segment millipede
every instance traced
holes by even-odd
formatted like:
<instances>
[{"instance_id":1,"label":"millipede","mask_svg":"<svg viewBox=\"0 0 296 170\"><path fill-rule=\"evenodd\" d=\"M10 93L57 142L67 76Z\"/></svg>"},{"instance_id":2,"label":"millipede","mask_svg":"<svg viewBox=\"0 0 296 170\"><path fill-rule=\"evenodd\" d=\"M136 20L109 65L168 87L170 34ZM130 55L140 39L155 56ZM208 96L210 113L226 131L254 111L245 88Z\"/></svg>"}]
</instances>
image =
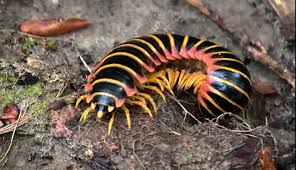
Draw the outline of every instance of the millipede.
<instances>
[{"instance_id":1,"label":"millipede","mask_svg":"<svg viewBox=\"0 0 296 170\"><path fill-rule=\"evenodd\" d=\"M115 116L119 108L125 114L128 128L131 128L131 118L128 106L138 106L152 118L157 111L157 106L150 92L157 94L165 101L165 92L173 94L175 90L187 90L192 89L193 93L196 97L198 109L198 113L206 117L216 117L226 112L231 112L237 114L242 113L249 102L252 84L249 72L244 64L240 59L225 48L206 40L196 38L192 36L167 33L168 34L153 34L131 39L114 47L99 61L94 66L91 73L87 76L84 88L85 93L79 97L76 103L76 108L83 99L89 106L82 114L80 120L85 121L90 112L96 111L98 120L109 112L111 117L109 121L108 132L109 135L114 122Z\"/></svg>"}]
</instances>

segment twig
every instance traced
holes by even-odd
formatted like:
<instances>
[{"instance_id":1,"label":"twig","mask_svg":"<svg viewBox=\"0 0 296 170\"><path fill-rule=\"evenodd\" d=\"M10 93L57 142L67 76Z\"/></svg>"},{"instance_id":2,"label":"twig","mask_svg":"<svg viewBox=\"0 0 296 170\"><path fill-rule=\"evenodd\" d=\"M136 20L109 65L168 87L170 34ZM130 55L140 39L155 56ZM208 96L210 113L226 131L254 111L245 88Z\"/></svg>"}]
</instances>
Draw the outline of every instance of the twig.
<instances>
[{"instance_id":1,"label":"twig","mask_svg":"<svg viewBox=\"0 0 296 170\"><path fill-rule=\"evenodd\" d=\"M280 64L269 55L268 56L267 51L263 46L260 41L252 41L244 48L250 53L253 58L253 59L263 64L264 65L268 66L268 68L275 72L275 73L283 79L285 79L292 87L294 91L295 89L295 79L291 72L289 72L287 68L284 65Z\"/></svg>"},{"instance_id":2,"label":"twig","mask_svg":"<svg viewBox=\"0 0 296 170\"><path fill-rule=\"evenodd\" d=\"M134 140L133 145L133 153L136 159L145 170L145 167L141 161L139 159L135 152L135 144L137 140Z\"/></svg>"},{"instance_id":3,"label":"twig","mask_svg":"<svg viewBox=\"0 0 296 170\"><path fill-rule=\"evenodd\" d=\"M0 128L0 135L13 131L13 129L16 124L16 122L11 124L10 124L4 127ZM22 117L20 121L19 121L17 126L19 127L20 126L24 124L29 120L29 116L26 116L26 115Z\"/></svg>"},{"instance_id":4,"label":"twig","mask_svg":"<svg viewBox=\"0 0 296 170\"><path fill-rule=\"evenodd\" d=\"M68 82L67 82L63 85L62 89L59 90L57 96L56 94L56 98L59 98L65 90L67 88L68 84Z\"/></svg>"},{"instance_id":5,"label":"twig","mask_svg":"<svg viewBox=\"0 0 296 170\"><path fill-rule=\"evenodd\" d=\"M179 99L177 99L173 96L169 94L167 95L171 98L184 110L185 114L185 119L187 115L187 114L191 116L191 117L199 123L201 123L201 121L199 120L191 113L177 100Z\"/></svg>"},{"instance_id":6,"label":"twig","mask_svg":"<svg viewBox=\"0 0 296 170\"><path fill-rule=\"evenodd\" d=\"M84 66L89 72L90 74L92 71L85 61L82 56L79 56L80 59Z\"/></svg>"},{"instance_id":7,"label":"twig","mask_svg":"<svg viewBox=\"0 0 296 170\"><path fill-rule=\"evenodd\" d=\"M179 136L182 135L180 133L173 130L169 127L163 122L159 120L159 122L165 126L170 132L168 132Z\"/></svg>"},{"instance_id":8,"label":"twig","mask_svg":"<svg viewBox=\"0 0 296 170\"><path fill-rule=\"evenodd\" d=\"M222 118L227 115L232 116L239 120L245 124L247 126L248 130L251 130L252 129L250 125L242 118L239 116L230 112L226 112L220 115L216 118L216 122L218 125L218 121Z\"/></svg>"}]
</instances>

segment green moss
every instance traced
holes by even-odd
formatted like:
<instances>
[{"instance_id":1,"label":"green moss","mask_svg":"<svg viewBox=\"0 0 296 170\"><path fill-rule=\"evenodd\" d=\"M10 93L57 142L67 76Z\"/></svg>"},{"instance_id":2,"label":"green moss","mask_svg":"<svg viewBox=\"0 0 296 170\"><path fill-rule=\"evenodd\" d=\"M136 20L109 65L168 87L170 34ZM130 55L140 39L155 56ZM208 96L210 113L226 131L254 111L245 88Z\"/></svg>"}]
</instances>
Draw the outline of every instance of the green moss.
<instances>
[{"instance_id":1,"label":"green moss","mask_svg":"<svg viewBox=\"0 0 296 170\"><path fill-rule=\"evenodd\" d=\"M44 96L42 100L38 100L34 102L31 106L30 111L31 109L32 114L43 114L47 112L49 103L53 101L55 98L57 93L49 93L45 96Z\"/></svg>"},{"instance_id":2,"label":"green moss","mask_svg":"<svg viewBox=\"0 0 296 170\"><path fill-rule=\"evenodd\" d=\"M30 47L37 44L37 39L36 39L32 37L26 37L25 41L22 45L21 47L21 51L25 54L28 54L30 51Z\"/></svg>"},{"instance_id":3,"label":"green moss","mask_svg":"<svg viewBox=\"0 0 296 170\"><path fill-rule=\"evenodd\" d=\"M6 89L2 89L0 90L0 94L1 98L0 96L1 99L0 104L0 108L4 108L3 107L5 103L9 103L13 102L15 97L14 96L13 94L9 94L9 93L4 90Z\"/></svg>"},{"instance_id":4,"label":"green moss","mask_svg":"<svg viewBox=\"0 0 296 170\"><path fill-rule=\"evenodd\" d=\"M46 113L47 107L48 107L48 103L55 99L56 93L46 93L45 88L45 84L41 81L33 85L18 85L14 83L18 80L4 67L1 67L4 69L0 69L0 109L2 108L8 103L14 102L15 103L23 103L25 102L30 104L28 112L33 115L34 114L39 114Z\"/></svg>"},{"instance_id":5,"label":"green moss","mask_svg":"<svg viewBox=\"0 0 296 170\"><path fill-rule=\"evenodd\" d=\"M4 63L4 62L0 60L0 88L2 89L6 86L10 84L13 85L16 81L17 79L12 75L5 69L2 69L2 67L8 67L7 63Z\"/></svg>"},{"instance_id":6,"label":"green moss","mask_svg":"<svg viewBox=\"0 0 296 170\"><path fill-rule=\"evenodd\" d=\"M57 48L58 48L55 40L47 40L45 44L45 49L50 50L57 50Z\"/></svg>"},{"instance_id":7,"label":"green moss","mask_svg":"<svg viewBox=\"0 0 296 170\"><path fill-rule=\"evenodd\" d=\"M27 85L24 89L24 96L30 97L34 97L35 95L35 97L42 93L44 87L44 83L38 82L37 84L31 85Z\"/></svg>"},{"instance_id":8,"label":"green moss","mask_svg":"<svg viewBox=\"0 0 296 170\"><path fill-rule=\"evenodd\" d=\"M53 101L56 98L57 92L49 92L46 90L46 86L44 82L39 81L39 82L33 85L20 85L14 84L17 80L8 69L10 67L2 67L3 65L0 68L0 115L2 109L7 103L11 103L13 102L17 104L21 109L26 109L26 113L31 114L30 121L26 125L21 127L24 134L42 135L49 132L45 129L47 129L47 125L49 124L49 116L50 116L48 108L49 103Z\"/></svg>"}]
</instances>

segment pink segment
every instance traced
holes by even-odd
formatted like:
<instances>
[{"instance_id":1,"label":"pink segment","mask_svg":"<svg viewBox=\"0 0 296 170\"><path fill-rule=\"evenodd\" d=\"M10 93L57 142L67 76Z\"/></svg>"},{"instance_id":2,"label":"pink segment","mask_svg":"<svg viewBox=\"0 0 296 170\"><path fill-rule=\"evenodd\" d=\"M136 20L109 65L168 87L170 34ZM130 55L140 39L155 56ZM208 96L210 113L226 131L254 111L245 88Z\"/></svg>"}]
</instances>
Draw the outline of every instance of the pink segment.
<instances>
[{"instance_id":1,"label":"pink segment","mask_svg":"<svg viewBox=\"0 0 296 170\"><path fill-rule=\"evenodd\" d=\"M177 59L182 59L182 58L177 51L175 47L173 47L172 50L172 56Z\"/></svg>"},{"instance_id":2,"label":"pink segment","mask_svg":"<svg viewBox=\"0 0 296 170\"><path fill-rule=\"evenodd\" d=\"M135 94L137 92L137 88L135 87L133 88L124 88L125 92L126 92L127 96L131 96Z\"/></svg>"},{"instance_id":3,"label":"pink segment","mask_svg":"<svg viewBox=\"0 0 296 170\"><path fill-rule=\"evenodd\" d=\"M118 109L120 107L124 104L125 100L125 99L119 99L115 101L115 104Z\"/></svg>"},{"instance_id":4,"label":"pink segment","mask_svg":"<svg viewBox=\"0 0 296 170\"><path fill-rule=\"evenodd\" d=\"M155 71L154 67L148 65L144 63L142 66L149 72L154 72Z\"/></svg>"},{"instance_id":5,"label":"pink segment","mask_svg":"<svg viewBox=\"0 0 296 170\"><path fill-rule=\"evenodd\" d=\"M194 54L194 58L202 61L205 62L204 58L205 54L204 56L205 52L205 51L203 48L202 50L196 51Z\"/></svg>"},{"instance_id":6,"label":"pink segment","mask_svg":"<svg viewBox=\"0 0 296 170\"><path fill-rule=\"evenodd\" d=\"M88 92L92 90L93 89L93 85L88 83L88 84L85 85L84 90L86 92Z\"/></svg>"},{"instance_id":7,"label":"pink segment","mask_svg":"<svg viewBox=\"0 0 296 170\"><path fill-rule=\"evenodd\" d=\"M157 56L162 63L167 63L169 61L167 59L158 53L156 53Z\"/></svg>"},{"instance_id":8,"label":"pink segment","mask_svg":"<svg viewBox=\"0 0 296 170\"><path fill-rule=\"evenodd\" d=\"M185 46L182 46L180 51L179 55L186 59L190 59L190 56L189 56Z\"/></svg>"},{"instance_id":9,"label":"pink segment","mask_svg":"<svg viewBox=\"0 0 296 170\"><path fill-rule=\"evenodd\" d=\"M91 73L91 75L90 73L87 77L87 82L89 82L93 79L95 78L96 74Z\"/></svg>"},{"instance_id":10,"label":"pink segment","mask_svg":"<svg viewBox=\"0 0 296 170\"><path fill-rule=\"evenodd\" d=\"M167 59L171 60L175 60L175 59L167 49L162 49Z\"/></svg>"}]
</instances>

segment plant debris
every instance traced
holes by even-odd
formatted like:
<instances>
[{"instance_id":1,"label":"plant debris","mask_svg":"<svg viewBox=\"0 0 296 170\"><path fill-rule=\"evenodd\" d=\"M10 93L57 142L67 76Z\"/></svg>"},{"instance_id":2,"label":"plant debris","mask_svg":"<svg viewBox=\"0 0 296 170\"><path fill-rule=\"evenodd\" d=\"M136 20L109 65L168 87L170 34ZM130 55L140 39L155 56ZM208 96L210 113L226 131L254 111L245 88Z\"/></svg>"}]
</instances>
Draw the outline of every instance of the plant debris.
<instances>
[{"instance_id":1,"label":"plant debris","mask_svg":"<svg viewBox=\"0 0 296 170\"><path fill-rule=\"evenodd\" d=\"M77 30L88 26L90 23L89 21L85 19L75 18L64 19L60 17L58 18L39 20L32 20L23 22L19 27L20 31L23 32L35 35L42 36L48 36L57 35Z\"/></svg>"},{"instance_id":2,"label":"plant debris","mask_svg":"<svg viewBox=\"0 0 296 170\"><path fill-rule=\"evenodd\" d=\"M273 159L272 148L268 146L267 146L263 148L261 152L260 150L260 158L261 170L276 170L276 169Z\"/></svg>"},{"instance_id":3,"label":"plant debris","mask_svg":"<svg viewBox=\"0 0 296 170\"><path fill-rule=\"evenodd\" d=\"M14 103L8 103L3 109L3 113L0 117L0 135L6 133L11 132L18 127L24 124L28 121L29 117L27 114L23 114L20 118L20 110L18 106Z\"/></svg>"},{"instance_id":4,"label":"plant debris","mask_svg":"<svg viewBox=\"0 0 296 170\"><path fill-rule=\"evenodd\" d=\"M13 103L10 103L6 105L3 109L3 113L0 117L0 120L3 121L7 121L9 124L14 123L15 123L18 118L19 112L20 111L17 105Z\"/></svg>"},{"instance_id":5,"label":"plant debris","mask_svg":"<svg viewBox=\"0 0 296 170\"><path fill-rule=\"evenodd\" d=\"M51 120L53 124L53 126L50 130L53 136L57 138L68 138L72 136L73 134L73 133L66 125L66 123L75 117L76 111L71 105L63 107L61 110L53 111L52 110L50 114L51 116Z\"/></svg>"}]
</instances>

